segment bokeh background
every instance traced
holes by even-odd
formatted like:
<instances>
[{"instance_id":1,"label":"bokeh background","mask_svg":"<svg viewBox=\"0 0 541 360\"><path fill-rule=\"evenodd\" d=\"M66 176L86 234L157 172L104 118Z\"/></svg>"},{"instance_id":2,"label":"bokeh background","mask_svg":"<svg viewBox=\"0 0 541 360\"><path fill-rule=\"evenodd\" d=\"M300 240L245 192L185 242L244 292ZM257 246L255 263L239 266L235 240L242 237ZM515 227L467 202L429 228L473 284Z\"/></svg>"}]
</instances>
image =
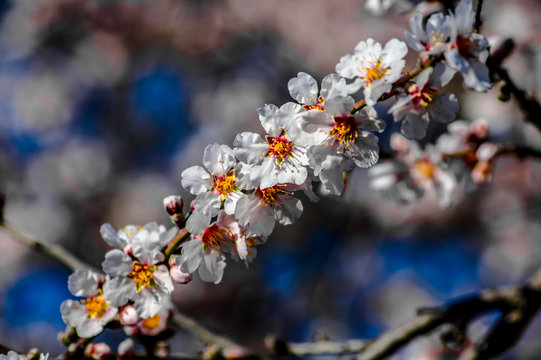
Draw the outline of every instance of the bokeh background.
<instances>
[{"instance_id":1,"label":"bokeh background","mask_svg":"<svg viewBox=\"0 0 541 360\"><path fill-rule=\"evenodd\" d=\"M377 17L365 10L362 0L152 0L7 0L0 2L0 187L7 196L5 219L24 234L44 242L62 245L85 261L98 266L108 248L99 235L99 226L106 221L117 227L154 221L170 224L161 204L164 196L180 193L188 203L191 198L180 186L180 172L188 166L200 164L205 146L214 142L231 144L238 131L262 131L255 110L263 104L290 101L286 82L302 70L319 79L332 71L341 56L352 51L357 42L371 37L383 43L393 37L401 38L409 17L392 14ZM261 348L264 336L273 335L288 341L308 341L326 337L332 340L370 338L413 317L417 308L439 304L482 287L521 283L541 265L541 167L538 160L518 160L511 157L498 159L493 183L466 197L459 194L453 207L441 210L433 193L405 208L385 202L368 188L366 170L354 170L343 198L324 198L316 205L304 200L305 210L299 222L287 227L278 226L267 243L258 249L258 258L248 269L241 263L229 263L221 285L205 284L196 277L188 286L178 286L173 299L181 311L246 345ZM27 249L0 231L0 342L21 352L35 346L54 355L64 351L55 334L64 329L59 310L60 302L71 297L66 286L69 269ZM483 33L489 37L512 36L518 47L506 63L518 85L541 96L541 4L537 1L485 0ZM497 101L497 89L485 94L464 93L459 80L451 85L461 101L460 119L487 119L493 140L541 147L541 137L536 129L524 123L516 105ZM539 359L541 355L541 321L534 322L515 351L503 359ZM417 341L393 359L443 359L436 335ZM202 346L188 334L179 333L173 340L172 350L192 353ZM122 332L107 331L100 337L113 346L123 339ZM494 317L480 319L469 333L477 338ZM382 150L387 150L390 133L398 130L390 122L380 139ZM444 128L433 126L426 141L431 142ZM380 104L377 109L383 117L390 104ZM408 67L414 66L415 56L410 53Z\"/></svg>"}]
</instances>

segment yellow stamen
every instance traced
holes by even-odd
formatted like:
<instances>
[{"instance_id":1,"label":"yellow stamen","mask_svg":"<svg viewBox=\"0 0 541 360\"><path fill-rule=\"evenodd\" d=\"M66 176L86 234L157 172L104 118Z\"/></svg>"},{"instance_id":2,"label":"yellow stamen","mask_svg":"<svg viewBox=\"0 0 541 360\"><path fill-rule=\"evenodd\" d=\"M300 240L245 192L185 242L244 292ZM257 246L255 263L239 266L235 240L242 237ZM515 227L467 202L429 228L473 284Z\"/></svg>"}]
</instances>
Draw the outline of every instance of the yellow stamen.
<instances>
[{"instance_id":1,"label":"yellow stamen","mask_svg":"<svg viewBox=\"0 0 541 360\"><path fill-rule=\"evenodd\" d=\"M379 58L378 57L377 63L374 65L370 67L362 67L360 68L366 72L366 75L362 78L366 82L365 86L371 86L374 81L379 80L384 77L384 76L388 71L391 68L387 67L383 67L381 63L381 59Z\"/></svg>"},{"instance_id":2,"label":"yellow stamen","mask_svg":"<svg viewBox=\"0 0 541 360\"><path fill-rule=\"evenodd\" d=\"M84 306L85 306L88 319L97 318L102 318L105 313L109 305L103 296L101 288L97 294L90 297L86 299L81 301Z\"/></svg>"},{"instance_id":3,"label":"yellow stamen","mask_svg":"<svg viewBox=\"0 0 541 360\"><path fill-rule=\"evenodd\" d=\"M136 286L137 291L139 291L143 288L148 287L156 287L157 285L153 277L153 274L155 270L155 266L149 266L141 263L136 260L131 266L133 270L125 276L129 279L133 280L134 285Z\"/></svg>"},{"instance_id":4,"label":"yellow stamen","mask_svg":"<svg viewBox=\"0 0 541 360\"><path fill-rule=\"evenodd\" d=\"M161 317L159 313L151 317L144 319L143 324L143 326L147 329L151 331L158 327L160 325Z\"/></svg>"},{"instance_id":5,"label":"yellow stamen","mask_svg":"<svg viewBox=\"0 0 541 360\"><path fill-rule=\"evenodd\" d=\"M235 169L231 169L227 174L218 175L212 174L212 178L213 184L214 189L220 193L222 200L225 200L228 194L236 190L236 181L238 180L235 175Z\"/></svg>"}]
</instances>

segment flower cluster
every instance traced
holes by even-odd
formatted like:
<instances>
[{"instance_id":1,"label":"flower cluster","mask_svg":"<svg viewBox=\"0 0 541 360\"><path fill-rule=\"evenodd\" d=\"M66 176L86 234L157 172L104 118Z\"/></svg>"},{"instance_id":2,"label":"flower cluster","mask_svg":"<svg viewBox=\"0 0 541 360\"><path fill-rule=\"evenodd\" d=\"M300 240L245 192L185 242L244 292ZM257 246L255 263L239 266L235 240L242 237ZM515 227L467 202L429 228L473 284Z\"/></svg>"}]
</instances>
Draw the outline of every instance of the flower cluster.
<instances>
[{"instance_id":1,"label":"flower cluster","mask_svg":"<svg viewBox=\"0 0 541 360\"><path fill-rule=\"evenodd\" d=\"M61 307L62 319L82 338L93 338L109 325L121 324L128 336L145 338L163 334L171 317L173 282L186 285L196 271L204 282L221 283L228 258L248 264L257 256L256 247L266 241L277 223L289 226L301 216L304 204L295 195L302 191L312 202L318 200L313 188L321 195L341 195L345 187L344 174L356 167L369 169L371 187L399 203L408 203L433 190L443 206L448 206L458 185L485 182L490 179L492 162L499 148L486 142L487 127L480 123L453 122L459 110L458 97L443 90L457 72L463 76L466 87L478 91L485 91L491 86L485 64L488 54L488 44L485 38L473 30L474 13L470 0L461 0L453 13L430 15L424 27L422 15L416 12L410 19L411 32L405 32L406 42L393 38L384 45L372 39L358 42L352 53L339 58L334 73L324 76L320 84L310 75L301 71L286 84L293 101L280 106L268 104L257 110L262 132L242 132L236 135L232 145L210 144L204 150L202 164L187 168L181 174L181 184L194 198L188 212L179 196L170 196L164 199L165 208L175 226L169 229L153 222L142 226L129 225L117 231L109 224L101 225L101 237L113 249L106 253L102 266L104 275L88 270L78 270L69 277L68 285L72 294L83 299L65 301ZM376 107L379 101L394 100L388 111L397 123L401 121L401 131L405 136L393 134L391 144L396 153L395 159L378 164L379 156L378 135L387 127ZM423 150L413 139L424 138L430 120L449 124L449 134L442 136L435 145L427 145ZM408 47L419 53L418 66L409 72L405 69ZM109 348L94 344L84 351L94 354L110 354ZM134 347L132 342L124 342L118 352L131 353Z\"/></svg>"},{"instance_id":2,"label":"flower cluster","mask_svg":"<svg viewBox=\"0 0 541 360\"><path fill-rule=\"evenodd\" d=\"M394 158L376 165L369 170L370 184L371 188L381 193L387 198L399 204L405 204L418 199L431 189L435 190L441 205L445 207L451 204L455 190L460 184L464 193L469 193L479 185L490 181L492 177L492 168L493 162L500 149L498 145L486 141L488 136L488 127L485 121L481 120L475 122L457 121L448 125L448 133L442 134L434 145L429 144L422 150L418 144L397 134L392 135L391 146L396 153Z\"/></svg>"}]
</instances>

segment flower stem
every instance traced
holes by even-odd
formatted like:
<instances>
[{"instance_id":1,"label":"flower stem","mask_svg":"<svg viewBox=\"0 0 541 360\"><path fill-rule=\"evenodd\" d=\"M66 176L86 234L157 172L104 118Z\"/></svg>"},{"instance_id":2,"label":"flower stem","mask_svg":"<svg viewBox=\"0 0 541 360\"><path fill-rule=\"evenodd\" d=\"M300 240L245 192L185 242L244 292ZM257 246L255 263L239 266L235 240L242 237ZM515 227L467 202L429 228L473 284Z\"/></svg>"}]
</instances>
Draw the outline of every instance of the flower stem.
<instances>
[{"instance_id":1,"label":"flower stem","mask_svg":"<svg viewBox=\"0 0 541 360\"><path fill-rule=\"evenodd\" d=\"M169 243L167 247L164 252L166 258L170 257L173 252L177 249L179 245L183 243L190 235L186 228L184 228L179 230L174 238Z\"/></svg>"},{"instance_id":2,"label":"flower stem","mask_svg":"<svg viewBox=\"0 0 541 360\"><path fill-rule=\"evenodd\" d=\"M479 33L480 28L482 24L481 15L482 8L483 4L483 0L478 0L477 3L476 13L475 18L474 31L475 33Z\"/></svg>"}]
</instances>

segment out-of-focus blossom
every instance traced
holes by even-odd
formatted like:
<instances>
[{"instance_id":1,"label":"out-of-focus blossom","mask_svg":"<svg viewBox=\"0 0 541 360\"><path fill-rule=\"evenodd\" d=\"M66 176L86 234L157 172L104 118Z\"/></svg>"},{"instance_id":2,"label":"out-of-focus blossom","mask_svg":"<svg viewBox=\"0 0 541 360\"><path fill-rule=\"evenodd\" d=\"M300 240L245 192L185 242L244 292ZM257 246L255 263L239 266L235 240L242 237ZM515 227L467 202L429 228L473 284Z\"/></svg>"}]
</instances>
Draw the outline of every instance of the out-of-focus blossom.
<instances>
[{"instance_id":1,"label":"out-of-focus blossom","mask_svg":"<svg viewBox=\"0 0 541 360\"><path fill-rule=\"evenodd\" d=\"M429 121L436 121L444 123L448 123L454 120L459 109L459 104L455 95L450 93L444 93L440 90L450 79L444 77L446 66L439 64L433 68L431 67L425 70L417 77L416 82L408 87L405 92L399 97L397 101L389 110L396 122L402 120L401 129L402 134L413 139L421 139L425 137Z\"/></svg>"},{"instance_id":2,"label":"out-of-focus blossom","mask_svg":"<svg viewBox=\"0 0 541 360\"><path fill-rule=\"evenodd\" d=\"M159 334L167 328L167 324L173 308L173 304L169 301L164 301L159 311L154 315L150 317L146 318L139 319L139 321L134 324L130 326L125 326L124 330L128 335L133 336L137 334L152 336Z\"/></svg>"},{"instance_id":3,"label":"out-of-focus blossom","mask_svg":"<svg viewBox=\"0 0 541 360\"><path fill-rule=\"evenodd\" d=\"M103 360L108 358L112 356L112 351L111 349L106 343L102 342L98 342L96 343L92 343L88 344L85 348L84 355L92 359L99 360Z\"/></svg>"},{"instance_id":4,"label":"out-of-focus blossom","mask_svg":"<svg viewBox=\"0 0 541 360\"><path fill-rule=\"evenodd\" d=\"M472 6L471 0L461 0L455 9L455 14L446 15L439 13L431 15L427 21L425 30L423 27L423 15L417 11L410 19L411 33L406 31L405 36L410 47L416 51L422 52L432 56L443 55L451 73L457 72L461 73L464 79L464 83L467 87L477 91L484 92L492 87L487 68L485 62L489 54L488 49L489 44L486 38L482 35L473 31L473 27L475 19L475 13Z\"/></svg>"},{"instance_id":5,"label":"out-of-focus blossom","mask_svg":"<svg viewBox=\"0 0 541 360\"><path fill-rule=\"evenodd\" d=\"M369 169L369 175L371 179L370 186L388 196L397 203L402 204L416 199L430 189L435 191L439 199L441 206L446 207L451 204L453 194L456 187L456 181L452 173L446 167L442 160L440 150L435 146L428 145L424 150L420 149L418 144L394 133L391 140L391 145L397 153L394 160L384 162Z\"/></svg>"}]
</instances>

